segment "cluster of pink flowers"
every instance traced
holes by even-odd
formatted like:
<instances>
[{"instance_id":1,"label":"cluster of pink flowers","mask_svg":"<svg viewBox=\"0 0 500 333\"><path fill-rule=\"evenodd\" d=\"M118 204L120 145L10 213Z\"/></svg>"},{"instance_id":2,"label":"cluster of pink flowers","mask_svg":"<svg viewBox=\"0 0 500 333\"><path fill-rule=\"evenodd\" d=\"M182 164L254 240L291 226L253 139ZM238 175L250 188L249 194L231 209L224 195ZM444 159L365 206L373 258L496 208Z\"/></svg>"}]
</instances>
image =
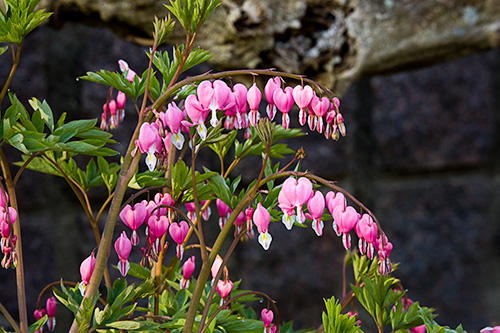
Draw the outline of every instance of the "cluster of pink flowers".
<instances>
[{"instance_id":1,"label":"cluster of pink flowers","mask_svg":"<svg viewBox=\"0 0 500 333\"><path fill-rule=\"evenodd\" d=\"M118 127L118 124L122 122L125 116L125 111L126 95L122 91L118 91L116 99L112 99L109 97L105 104L103 106L103 112L101 118L101 130L114 129ZM123 73L129 82L133 82L135 77L137 76L135 72L131 69L129 67L128 63L123 60L119 60L118 62L120 69ZM108 96L111 96L111 92L110 94Z\"/></svg>"},{"instance_id":2,"label":"cluster of pink flowers","mask_svg":"<svg viewBox=\"0 0 500 333\"><path fill-rule=\"evenodd\" d=\"M295 223L305 224L306 218L312 221L312 227L318 236L322 236L324 224L322 217L326 206L333 219L333 228L337 235L342 237L343 244L346 249L350 249L351 245L350 231L354 229L359 240L358 244L359 250L362 255L366 254L369 259L373 259L376 251L379 257L379 272L385 275L393 269L389 256L392 250L392 245L388 240L384 233L379 234L377 225L369 214L360 215L353 206L347 206L347 201L343 193L330 191L324 196L322 192L314 190L311 181L305 177L296 178L290 177L284 181L278 197L278 205L283 214L282 221L289 231ZM264 235L259 231L265 239L269 239L271 235L267 235L267 226L270 217L261 210L261 214L265 214L265 220L267 224L261 222L262 218L258 216L259 222L254 219L255 224L259 223L265 226ZM261 242L265 250L270 246ZM308 213L304 214L304 204L307 208Z\"/></svg>"},{"instance_id":3,"label":"cluster of pink flowers","mask_svg":"<svg viewBox=\"0 0 500 333\"><path fill-rule=\"evenodd\" d=\"M115 250L119 259L117 266L121 274L125 276L130 268L130 264L128 260L132 247L138 245L140 241L139 235L137 231L143 224L146 224L146 245L141 248L143 256L141 264L146 265L147 262L156 261L161 250L162 252L162 239L167 232L175 243L179 260L182 260L183 254L183 244L187 236L189 226L186 221L172 222L174 215L171 209L165 206L173 206L175 202L169 194L165 194L157 193L152 201L144 200L134 205L126 205L122 210L119 215L124 224L131 229L131 237L129 238L124 230L114 243ZM84 294L93 272L96 260L94 253L93 253L83 261L80 266L81 280L79 284L79 289L84 296ZM189 284L189 280L195 268L195 259L192 257L187 259L183 266L183 278L181 282L181 288L187 288Z\"/></svg>"},{"instance_id":4,"label":"cluster of pink flowers","mask_svg":"<svg viewBox=\"0 0 500 333\"><path fill-rule=\"evenodd\" d=\"M120 218L132 231L130 240L124 231L115 243L115 249L120 259L119 266L121 274L125 276L128 270L129 266L127 259L130 253L131 247L139 244L139 237L136 230L144 223L146 224L146 246L141 248L143 255L143 265L148 260L157 261L158 255L162 249L161 240L168 231L169 234L177 246L177 257L182 260L183 252L183 244L185 240L189 229L189 225L186 221L172 222L174 215L171 209L165 206L173 206L175 203L169 193L165 194L157 193L152 201L144 200L132 206L126 205L120 213Z\"/></svg>"},{"instance_id":5,"label":"cluster of pink flowers","mask_svg":"<svg viewBox=\"0 0 500 333\"><path fill-rule=\"evenodd\" d=\"M48 318L46 323L49 331L53 331L55 327L56 321L55 316L57 305L57 303L55 297L51 297L47 299L46 304L46 308L44 309L37 309L34 311L34 315L37 321L41 319L47 314ZM44 333L45 331L45 327L43 326L34 333Z\"/></svg>"},{"instance_id":6,"label":"cluster of pink flowers","mask_svg":"<svg viewBox=\"0 0 500 333\"><path fill-rule=\"evenodd\" d=\"M0 221L1 239L0 248L4 256L1 262L1 266L6 269L10 267L15 268L17 265L17 255L16 246L17 236L13 234L13 225L17 219L17 211L13 207L9 207L9 198L7 194L0 188Z\"/></svg>"},{"instance_id":7,"label":"cluster of pink flowers","mask_svg":"<svg viewBox=\"0 0 500 333\"><path fill-rule=\"evenodd\" d=\"M229 130L236 129L241 129L245 131L245 137L249 139L251 126L255 126L260 117L259 108L262 98L262 93L255 83L248 89L243 84L237 83L231 89L222 79L212 81L202 81L198 86L195 94L190 95L178 105L174 102L169 103L166 110L158 113L155 109L156 121L142 124L136 145L140 152L147 154L146 163L150 170L162 168L171 143L178 149L182 149L185 139L183 133L187 133L189 127L196 127L200 139L205 140L208 132L205 123L210 114L209 124L213 127L218 126L222 113L225 118L224 127ZM282 114L282 124L287 130L290 125L289 111L295 103L299 108L299 121L301 125L309 124L309 128L324 134L326 138L338 139L340 134L345 135L346 131L342 115L339 111L340 102L338 98L329 99L325 97L319 98L310 85L303 86L299 85L294 88L288 86L282 89L282 81L280 77L275 77L268 80L264 92L267 102L267 115L272 121L279 110Z\"/></svg>"}]
</instances>

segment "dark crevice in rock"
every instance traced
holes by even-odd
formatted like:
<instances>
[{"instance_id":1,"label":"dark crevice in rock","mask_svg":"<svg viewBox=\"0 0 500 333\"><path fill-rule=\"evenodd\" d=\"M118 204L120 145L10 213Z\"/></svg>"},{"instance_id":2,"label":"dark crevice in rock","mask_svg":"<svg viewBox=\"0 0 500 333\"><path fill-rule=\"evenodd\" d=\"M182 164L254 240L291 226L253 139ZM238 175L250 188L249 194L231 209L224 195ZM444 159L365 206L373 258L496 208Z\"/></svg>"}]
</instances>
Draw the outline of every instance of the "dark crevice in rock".
<instances>
[{"instance_id":1,"label":"dark crevice in rock","mask_svg":"<svg viewBox=\"0 0 500 333\"><path fill-rule=\"evenodd\" d=\"M346 24L346 16L353 12L354 8L347 6L342 7L338 6L333 8L327 4L315 6L308 6L304 15L301 19L300 28L290 28L280 34L275 34L275 48L260 55L264 62L269 61L279 69L295 72L314 75L315 73L328 71L341 72L352 67L353 63L352 59L356 57L355 42L353 37L348 34Z\"/></svg>"}]
</instances>

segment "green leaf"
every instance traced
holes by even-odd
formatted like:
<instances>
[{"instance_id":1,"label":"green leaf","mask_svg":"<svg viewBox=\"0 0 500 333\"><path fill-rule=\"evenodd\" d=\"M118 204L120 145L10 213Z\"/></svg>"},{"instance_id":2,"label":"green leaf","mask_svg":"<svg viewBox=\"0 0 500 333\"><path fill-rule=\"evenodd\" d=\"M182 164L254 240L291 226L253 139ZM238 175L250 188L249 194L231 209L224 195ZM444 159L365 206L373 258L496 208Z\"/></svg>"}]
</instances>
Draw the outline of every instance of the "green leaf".
<instances>
[{"instance_id":1,"label":"green leaf","mask_svg":"<svg viewBox=\"0 0 500 333\"><path fill-rule=\"evenodd\" d=\"M108 303L108 305L105 306L104 310L101 311L100 309L96 307L94 311L94 325L96 326L100 326L103 324L104 324L111 314L111 310Z\"/></svg>"},{"instance_id":2,"label":"green leaf","mask_svg":"<svg viewBox=\"0 0 500 333\"><path fill-rule=\"evenodd\" d=\"M233 208L231 204L232 198L233 196L231 191L224 178L219 174L214 174L211 178L207 180L207 183L211 188L217 197L221 199L221 200L232 208ZM209 170L205 168L205 171L209 171Z\"/></svg>"},{"instance_id":3,"label":"green leaf","mask_svg":"<svg viewBox=\"0 0 500 333\"><path fill-rule=\"evenodd\" d=\"M145 84L144 80L140 81L138 77L135 77L133 82L129 82L126 77L126 76L120 73L103 70L96 72L87 72L87 75L79 77L82 79L87 80L93 82L111 86L120 91L124 93L135 102L139 96L138 93Z\"/></svg>"},{"instance_id":4,"label":"green leaf","mask_svg":"<svg viewBox=\"0 0 500 333\"><path fill-rule=\"evenodd\" d=\"M163 175L162 171L144 171L146 172L136 174L129 182L128 187L136 189L140 189L153 186L168 186L168 181Z\"/></svg>"},{"instance_id":5,"label":"green leaf","mask_svg":"<svg viewBox=\"0 0 500 333\"><path fill-rule=\"evenodd\" d=\"M197 47L192 50L187 59L182 69L183 72L191 68L212 58L214 56L210 54L209 55L209 51Z\"/></svg>"},{"instance_id":6,"label":"green leaf","mask_svg":"<svg viewBox=\"0 0 500 333\"><path fill-rule=\"evenodd\" d=\"M30 325L28 329L29 329L28 333L33 333L40 329L43 325L44 326L48 319L48 316L46 315L34 323Z\"/></svg>"},{"instance_id":7,"label":"green leaf","mask_svg":"<svg viewBox=\"0 0 500 333\"><path fill-rule=\"evenodd\" d=\"M333 297L327 300L325 298L326 313L323 311L322 318L325 333L335 333L340 332L347 333L362 332L360 328L356 324L357 320L354 316L350 316L347 314L341 314L341 306L336 299Z\"/></svg>"},{"instance_id":8,"label":"green leaf","mask_svg":"<svg viewBox=\"0 0 500 333\"><path fill-rule=\"evenodd\" d=\"M130 268L127 274L145 280L151 277L151 273L150 269L149 269L140 265L136 263L130 262Z\"/></svg>"},{"instance_id":9,"label":"green leaf","mask_svg":"<svg viewBox=\"0 0 500 333\"><path fill-rule=\"evenodd\" d=\"M7 51L8 50L8 46L3 46L1 47L0 48L0 55L1 55Z\"/></svg>"},{"instance_id":10,"label":"green leaf","mask_svg":"<svg viewBox=\"0 0 500 333\"><path fill-rule=\"evenodd\" d=\"M15 109L16 113L18 113L25 117L25 118L29 118L29 114L24 106L19 100L16 95L9 92L9 97L11 104Z\"/></svg>"},{"instance_id":11,"label":"green leaf","mask_svg":"<svg viewBox=\"0 0 500 333\"><path fill-rule=\"evenodd\" d=\"M164 290L160 297L160 304L165 312L164 315L168 316L172 316L178 311L180 307L178 302L174 294L168 290Z\"/></svg>"},{"instance_id":12,"label":"green leaf","mask_svg":"<svg viewBox=\"0 0 500 333\"><path fill-rule=\"evenodd\" d=\"M54 130L54 122L52 110L45 100L42 102L35 98L33 98L29 100L29 104L30 104L34 111L39 111L42 119L51 132Z\"/></svg>"},{"instance_id":13,"label":"green leaf","mask_svg":"<svg viewBox=\"0 0 500 333\"><path fill-rule=\"evenodd\" d=\"M57 176L62 176L62 174L49 162L45 159L41 157L36 157L30 161L26 168L32 170ZM13 164L17 166L22 166L28 159L30 157L26 156L22 156L22 162L17 162Z\"/></svg>"},{"instance_id":14,"label":"green leaf","mask_svg":"<svg viewBox=\"0 0 500 333\"><path fill-rule=\"evenodd\" d=\"M21 152L25 154L29 154L29 152L26 147L23 143L24 138L22 134L21 133L17 133L8 139L7 142L13 146L15 148L21 151Z\"/></svg>"},{"instance_id":15,"label":"green leaf","mask_svg":"<svg viewBox=\"0 0 500 333\"><path fill-rule=\"evenodd\" d=\"M191 181L191 171L186 165L183 160L179 160L178 162L174 164L172 172L172 196L174 199L181 195Z\"/></svg>"},{"instance_id":16,"label":"green leaf","mask_svg":"<svg viewBox=\"0 0 500 333\"><path fill-rule=\"evenodd\" d=\"M125 320L127 321L118 321L105 325L108 327L117 329L122 330L126 330L128 331L141 329L143 326L141 322L135 321Z\"/></svg>"}]
</instances>

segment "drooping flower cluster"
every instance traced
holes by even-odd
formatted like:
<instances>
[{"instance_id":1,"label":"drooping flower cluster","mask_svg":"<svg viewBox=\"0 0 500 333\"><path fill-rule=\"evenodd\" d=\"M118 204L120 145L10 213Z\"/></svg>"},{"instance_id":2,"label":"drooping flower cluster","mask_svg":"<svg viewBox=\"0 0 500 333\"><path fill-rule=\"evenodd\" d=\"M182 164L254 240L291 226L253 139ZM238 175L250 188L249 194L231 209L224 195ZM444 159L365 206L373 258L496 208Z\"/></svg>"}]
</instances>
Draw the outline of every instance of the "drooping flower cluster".
<instances>
[{"instance_id":1,"label":"drooping flower cluster","mask_svg":"<svg viewBox=\"0 0 500 333\"><path fill-rule=\"evenodd\" d=\"M110 90L107 101L103 106L103 112L101 118L101 124L100 126L101 130L115 129L123 120L125 116L125 110L126 96L124 92L118 91L116 99L112 99L112 90ZM131 69L129 67L128 63L123 60L119 60L118 62L120 69L125 77L129 82L133 82L137 74Z\"/></svg>"},{"instance_id":2,"label":"drooping flower cluster","mask_svg":"<svg viewBox=\"0 0 500 333\"><path fill-rule=\"evenodd\" d=\"M246 139L250 137L251 127L255 126L260 117L259 109L262 99L262 94L255 82L248 90L245 85L238 83L231 88L222 80L207 81L199 82L195 94L190 95L178 105L174 102L169 103L165 111L154 110L156 118L154 122L142 124L136 145L140 152L147 154L146 163L150 170L163 167L171 142L179 151L183 147L185 140L183 133L189 133L189 127L196 127L196 132L201 139L205 140L208 134L207 125L214 127L225 117L224 128L228 130L244 130ZM267 115L272 121L279 110L282 114L282 124L287 130L290 126L289 112L295 103L299 109L299 121L301 125L309 124L310 130L323 133L327 139L331 137L337 140L340 134L346 134L343 118L339 111L339 98L318 97L310 85L282 88L282 81L279 76L269 79L264 89L264 94L267 100ZM210 115L209 124L205 123Z\"/></svg>"},{"instance_id":3,"label":"drooping flower cluster","mask_svg":"<svg viewBox=\"0 0 500 333\"><path fill-rule=\"evenodd\" d=\"M164 241L162 241L167 232L175 243L177 251L177 257L182 260L184 250L183 244L186 239L189 228L189 224L185 221L173 222L175 215L170 207L174 206L175 202L172 198L170 194L157 193L152 201L144 200L133 205L126 205L122 210L119 215L124 224L132 230L130 240L124 230L115 243L115 249L119 258L118 266L120 273L125 277L130 267L128 260L132 247L139 244L140 238L137 230L144 224L146 224L146 245L141 248L143 259L141 263L144 267L149 262L157 262L159 253L163 251Z\"/></svg>"},{"instance_id":4,"label":"drooping flower cluster","mask_svg":"<svg viewBox=\"0 0 500 333\"><path fill-rule=\"evenodd\" d=\"M16 247L17 235L14 235L13 230L13 225L17 219L17 211L13 207L9 207L9 196L0 188L0 221L1 239L0 248L3 254L3 258L1 262L1 266L6 269L10 267L15 268L17 265L17 254Z\"/></svg>"},{"instance_id":5,"label":"drooping flower cluster","mask_svg":"<svg viewBox=\"0 0 500 333\"><path fill-rule=\"evenodd\" d=\"M350 232L354 229L359 240L358 244L359 250L362 255L366 254L369 259L373 259L376 252L379 257L379 272L385 275L393 269L389 256L392 250L392 245L384 233L379 233L378 226L369 214L360 215L354 207L347 205L347 201L343 193L330 191L324 196L322 192L314 190L311 181L305 177L296 178L290 177L284 181L278 197L278 205L283 214L282 221L289 231L295 223L304 224L306 219L311 220L313 229L318 236L322 236L324 224L322 218L326 207L333 218L333 229L342 239L343 246L347 249L351 249L351 237ZM264 249L268 249L270 244L260 242ZM305 205L307 209L307 213L302 212ZM254 224L261 223L254 220ZM268 222L267 218L266 231Z\"/></svg>"}]
</instances>

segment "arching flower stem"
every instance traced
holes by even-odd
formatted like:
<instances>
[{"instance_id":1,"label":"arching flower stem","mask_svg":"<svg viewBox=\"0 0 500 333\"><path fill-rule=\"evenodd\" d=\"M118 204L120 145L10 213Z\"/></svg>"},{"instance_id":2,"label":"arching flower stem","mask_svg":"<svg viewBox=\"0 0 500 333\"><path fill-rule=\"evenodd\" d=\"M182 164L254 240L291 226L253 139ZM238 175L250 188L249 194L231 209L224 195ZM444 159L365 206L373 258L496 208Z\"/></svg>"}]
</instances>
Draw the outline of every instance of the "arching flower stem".
<instances>
[{"instance_id":1,"label":"arching flower stem","mask_svg":"<svg viewBox=\"0 0 500 333\"><path fill-rule=\"evenodd\" d=\"M216 79L237 76L245 76L249 75L258 76L258 75L286 77L304 82L306 82L317 89L320 94L326 93L329 97L333 97L333 92L328 88L301 75L294 74L271 70L273 69L254 69L252 70L239 70L225 71L217 73L207 73L189 77L169 86L163 94L159 96L159 97L153 105L152 108L158 110L163 106L169 97L173 96L176 91L186 85L210 79ZM175 81L172 79L171 83Z\"/></svg>"}]
</instances>

